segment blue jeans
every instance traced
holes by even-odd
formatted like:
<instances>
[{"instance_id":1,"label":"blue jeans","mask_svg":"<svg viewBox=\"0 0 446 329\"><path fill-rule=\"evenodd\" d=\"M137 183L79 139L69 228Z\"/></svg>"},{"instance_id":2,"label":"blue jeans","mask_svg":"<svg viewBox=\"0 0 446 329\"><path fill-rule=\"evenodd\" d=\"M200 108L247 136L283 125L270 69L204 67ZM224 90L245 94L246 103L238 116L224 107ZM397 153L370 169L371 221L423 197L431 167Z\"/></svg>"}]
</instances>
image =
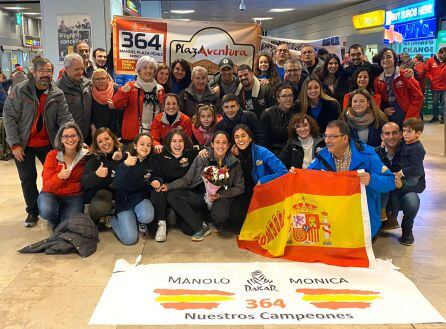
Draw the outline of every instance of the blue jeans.
<instances>
[{"instance_id":1,"label":"blue jeans","mask_svg":"<svg viewBox=\"0 0 446 329\"><path fill-rule=\"evenodd\" d=\"M444 115L446 111L446 91L436 91L432 90L433 111L433 115L434 117L438 117L438 115L444 116Z\"/></svg>"},{"instance_id":2,"label":"blue jeans","mask_svg":"<svg viewBox=\"0 0 446 329\"><path fill-rule=\"evenodd\" d=\"M398 190L391 192L391 203L392 215L397 216L399 211L402 210L403 212L403 217L401 225L402 228L410 230L413 228L414 220L418 212L420 205L420 200L418 194L415 192L411 192L404 194L393 194Z\"/></svg>"},{"instance_id":3,"label":"blue jeans","mask_svg":"<svg viewBox=\"0 0 446 329\"><path fill-rule=\"evenodd\" d=\"M40 216L44 219L49 221L52 225L53 230L63 221L75 214L84 212L84 204L82 195L76 196L61 196L51 193L45 192L41 192L37 199L37 203L39 211Z\"/></svg>"},{"instance_id":4,"label":"blue jeans","mask_svg":"<svg viewBox=\"0 0 446 329\"><path fill-rule=\"evenodd\" d=\"M154 217L154 209L150 201L145 199L139 203L132 209L120 212L115 216L111 220L111 224L112 228L119 239L124 245L131 245L137 242L138 236L138 229L137 222L147 224L153 221Z\"/></svg>"}]
</instances>

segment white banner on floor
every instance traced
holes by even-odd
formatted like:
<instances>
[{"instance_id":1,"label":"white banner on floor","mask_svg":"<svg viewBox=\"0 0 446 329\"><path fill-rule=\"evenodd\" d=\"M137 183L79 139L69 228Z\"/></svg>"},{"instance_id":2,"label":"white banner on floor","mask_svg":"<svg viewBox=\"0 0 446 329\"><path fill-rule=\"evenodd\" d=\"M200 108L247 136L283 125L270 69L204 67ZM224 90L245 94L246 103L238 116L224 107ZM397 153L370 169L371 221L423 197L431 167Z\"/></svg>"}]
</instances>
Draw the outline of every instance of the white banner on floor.
<instances>
[{"instance_id":1,"label":"white banner on floor","mask_svg":"<svg viewBox=\"0 0 446 329\"><path fill-rule=\"evenodd\" d=\"M375 269L337 267L321 264L311 264L292 262L238 263L183 263L169 264L131 265L120 259L116 264L113 274L90 320L90 325L231 325L296 324L388 324L445 322L443 318L423 296L412 282L396 269L390 261L378 261Z\"/></svg>"}]
</instances>

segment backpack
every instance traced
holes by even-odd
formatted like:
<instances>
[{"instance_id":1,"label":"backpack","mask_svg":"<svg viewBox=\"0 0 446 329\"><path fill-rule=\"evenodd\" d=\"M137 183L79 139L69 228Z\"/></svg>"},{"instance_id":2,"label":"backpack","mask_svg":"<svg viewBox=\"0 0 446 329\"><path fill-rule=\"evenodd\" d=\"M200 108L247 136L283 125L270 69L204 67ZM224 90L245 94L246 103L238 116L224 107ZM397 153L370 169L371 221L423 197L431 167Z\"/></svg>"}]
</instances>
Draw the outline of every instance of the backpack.
<instances>
[{"instance_id":1,"label":"backpack","mask_svg":"<svg viewBox=\"0 0 446 329\"><path fill-rule=\"evenodd\" d=\"M4 160L6 161L12 159L13 157L12 153L6 141L6 133L4 125L3 119L4 118L0 117L0 160Z\"/></svg>"}]
</instances>

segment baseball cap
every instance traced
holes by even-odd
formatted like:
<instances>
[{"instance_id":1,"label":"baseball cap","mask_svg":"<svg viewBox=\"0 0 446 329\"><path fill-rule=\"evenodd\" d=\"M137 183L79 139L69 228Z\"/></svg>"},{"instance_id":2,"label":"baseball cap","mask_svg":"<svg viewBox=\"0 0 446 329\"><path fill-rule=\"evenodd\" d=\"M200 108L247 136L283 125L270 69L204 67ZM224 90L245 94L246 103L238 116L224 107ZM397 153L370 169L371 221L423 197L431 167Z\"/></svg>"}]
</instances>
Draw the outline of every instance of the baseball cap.
<instances>
[{"instance_id":1,"label":"baseball cap","mask_svg":"<svg viewBox=\"0 0 446 329\"><path fill-rule=\"evenodd\" d=\"M221 69L225 67L228 67L233 68L234 66L234 65L231 59L229 58L224 58L221 60L220 61L218 66L220 70Z\"/></svg>"}]
</instances>

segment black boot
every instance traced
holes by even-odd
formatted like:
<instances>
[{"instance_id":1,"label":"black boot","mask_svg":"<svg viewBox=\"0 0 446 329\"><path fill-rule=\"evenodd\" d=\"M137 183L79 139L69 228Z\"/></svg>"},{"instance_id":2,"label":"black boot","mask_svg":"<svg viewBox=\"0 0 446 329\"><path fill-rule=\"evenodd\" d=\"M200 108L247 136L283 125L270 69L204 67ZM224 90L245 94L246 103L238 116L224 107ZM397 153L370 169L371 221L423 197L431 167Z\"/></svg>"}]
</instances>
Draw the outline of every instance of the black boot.
<instances>
[{"instance_id":1,"label":"black boot","mask_svg":"<svg viewBox=\"0 0 446 329\"><path fill-rule=\"evenodd\" d=\"M37 224L38 220L38 216L33 214L28 214L27 217L24 222L24 226L27 227L33 227Z\"/></svg>"},{"instance_id":2,"label":"black boot","mask_svg":"<svg viewBox=\"0 0 446 329\"><path fill-rule=\"evenodd\" d=\"M413 232L412 234L412 229L404 229L403 227L402 232L402 236L398 239L401 245L409 246L413 245L414 241Z\"/></svg>"}]
</instances>

